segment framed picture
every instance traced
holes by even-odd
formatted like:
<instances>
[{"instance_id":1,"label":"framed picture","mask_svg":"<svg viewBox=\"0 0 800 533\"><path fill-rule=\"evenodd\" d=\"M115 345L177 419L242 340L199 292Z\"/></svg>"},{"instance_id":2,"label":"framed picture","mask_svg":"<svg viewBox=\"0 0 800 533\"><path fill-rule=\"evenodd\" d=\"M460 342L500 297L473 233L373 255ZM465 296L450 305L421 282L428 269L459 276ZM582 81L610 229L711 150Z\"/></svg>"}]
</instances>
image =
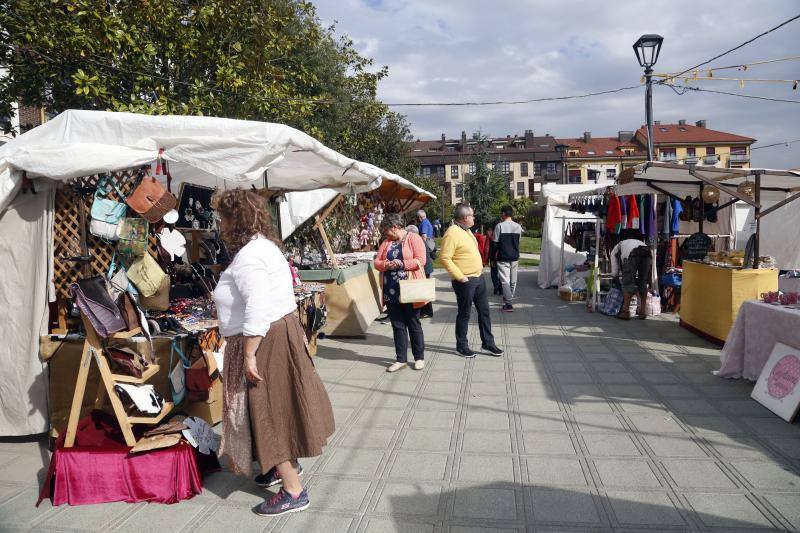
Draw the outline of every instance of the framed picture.
<instances>
[{"instance_id":1,"label":"framed picture","mask_svg":"<svg viewBox=\"0 0 800 533\"><path fill-rule=\"evenodd\" d=\"M215 189L213 188L197 186L184 182L181 186L177 209L179 216L178 220L175 224L175 228L205 230L212 229L213 223L212 211L210 205L210 201Z\"/></svg>"},{"instance_id":2,"label":"framed picture","mask_svg":"<svg viewBox=\"0 0 800 533\"><path fill-rule=\"evenodd\" d=\"M752 398L762 404L787 422L791 422L796 415L800 406L800 349L794 348L781 343L776 343L768 360L765 365L751 394Z\"/></svg>"}]
</instances>

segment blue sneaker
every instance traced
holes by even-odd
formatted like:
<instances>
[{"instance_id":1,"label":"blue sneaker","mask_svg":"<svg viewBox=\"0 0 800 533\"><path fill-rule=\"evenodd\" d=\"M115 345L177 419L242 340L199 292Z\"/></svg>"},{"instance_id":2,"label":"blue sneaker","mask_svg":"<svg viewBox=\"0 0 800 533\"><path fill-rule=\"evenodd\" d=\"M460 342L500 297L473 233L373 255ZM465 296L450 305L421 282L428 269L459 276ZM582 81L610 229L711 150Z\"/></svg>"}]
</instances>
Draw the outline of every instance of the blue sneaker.
<instances>
[{"instance_id":1,"label":"blue sneaker","mask_svg":"<svg viewBox=\"0 0 800 533\"><path fill-rule=\"evenodd\" d=\"M276 516L288 513L293 513L302 511L306 509L311 505L305 488L296 499L282 488L279 492L253 509L256 514L264 516Z\"/></svg>"},{"instance_id":2,"label":"blue sneaker","mask_svg":"<svg viewBox=\"0 0 800 533\"><path fill-rule=\"evenodd\" d=\"M255 483L264 488L271 487L282 483L282 479L279 473L275 467L272 467L267 473L258 475L254 479ZM298 476L302 476L304 470L298 461L296 468Z\"/></svg>"}]
</instances>

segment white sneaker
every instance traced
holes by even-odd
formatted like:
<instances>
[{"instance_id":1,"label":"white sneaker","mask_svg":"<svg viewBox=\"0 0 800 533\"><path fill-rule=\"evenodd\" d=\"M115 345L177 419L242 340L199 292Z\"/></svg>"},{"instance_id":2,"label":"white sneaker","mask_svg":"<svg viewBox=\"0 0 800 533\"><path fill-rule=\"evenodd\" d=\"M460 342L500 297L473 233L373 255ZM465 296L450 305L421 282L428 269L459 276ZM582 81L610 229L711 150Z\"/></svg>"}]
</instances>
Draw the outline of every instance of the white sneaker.
<instances>
[{"instance_id":1,"label":"white sneaker","mask_svg":"<svg viewBox=\"0 0 800 533\"><path fill-rule=\"evenodd\" d=\"M407 367L407 363L397 362L395 362L388 367L386 371L392 373L400 370Z\"/></svg>"},{"instance_id":2,"label":"white sneaker","mask_svg":"<svg viewBox=\"0 0 800 533\"><path fill-rule=\"evenodd\" d=\"M423 360L416 360L414 363L414 369L417 370L423 370L425 366L425 361Z\"/></svg>"}]
</instances>

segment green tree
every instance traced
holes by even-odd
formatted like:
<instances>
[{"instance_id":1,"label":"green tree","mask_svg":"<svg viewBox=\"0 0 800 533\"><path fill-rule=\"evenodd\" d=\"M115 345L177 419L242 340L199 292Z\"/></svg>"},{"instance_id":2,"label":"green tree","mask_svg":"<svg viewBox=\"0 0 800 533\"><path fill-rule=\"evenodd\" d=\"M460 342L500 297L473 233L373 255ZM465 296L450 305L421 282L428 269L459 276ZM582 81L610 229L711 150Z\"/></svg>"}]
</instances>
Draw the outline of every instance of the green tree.
<instances>
[{"instance_id":1,"label":"green tree","mask_svg":"<svg viewBox=\"0 0 800 533\"><path fill-rule=\"evenodd\" d=\"M479 134L480 142L476 143L470 158L470 163L474 164L475 172L466 175L464 182L464 199L473 208L475 215L475 224L482 232L494 220L499 217L500 208L509 202L507 179L490 167L492 160L485 147L485 138Z\"/></svg>"},{"instance_id":2,"label":"green tree","mask_svg":"<svg viewBox=\"0 0 800 533\"><path fill-rule=\"evenodd\" d=\"M322 27L312 3L298 0L113 0L8 0L0 4L0 63L7 68L0 80L0 114L8 114L14 101L44 107L53 114L68 109L94 109L159 114L195 114L284 123L302 130L346 154L409 177L414 165L408 154L409 130L405 117L391 112L376 97L377 83L388 74L386 67L375 68L371 59L359 56L348 37L336 38L334 27Z\"/></svg>"}]
</instances>

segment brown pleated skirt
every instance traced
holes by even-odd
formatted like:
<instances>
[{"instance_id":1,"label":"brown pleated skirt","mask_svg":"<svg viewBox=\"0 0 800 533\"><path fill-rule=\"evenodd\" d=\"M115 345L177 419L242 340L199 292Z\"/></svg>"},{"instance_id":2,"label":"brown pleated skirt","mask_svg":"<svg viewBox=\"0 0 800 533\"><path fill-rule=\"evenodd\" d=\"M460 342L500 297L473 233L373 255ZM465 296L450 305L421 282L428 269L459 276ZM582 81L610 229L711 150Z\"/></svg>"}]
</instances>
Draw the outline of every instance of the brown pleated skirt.
<instances>
[{"instance_id":1,"label":"brown pleated skirt","mask_svg":"<svg viewBox=\"0 0 800 533\"><path fill-rule=\"evenodd\" d=\"M284 461L321 455L323 447L335 429L333 413L328 395L309 354L305 333L295 314L291 313L272 323L257 352L256 358L258 373L264 380L247 388L249 417L255 458L260 464L262 473ZM243 342L235 342L239 350L243 350Z\"/></svg>"}]
</instances>

